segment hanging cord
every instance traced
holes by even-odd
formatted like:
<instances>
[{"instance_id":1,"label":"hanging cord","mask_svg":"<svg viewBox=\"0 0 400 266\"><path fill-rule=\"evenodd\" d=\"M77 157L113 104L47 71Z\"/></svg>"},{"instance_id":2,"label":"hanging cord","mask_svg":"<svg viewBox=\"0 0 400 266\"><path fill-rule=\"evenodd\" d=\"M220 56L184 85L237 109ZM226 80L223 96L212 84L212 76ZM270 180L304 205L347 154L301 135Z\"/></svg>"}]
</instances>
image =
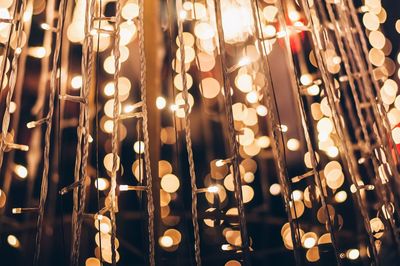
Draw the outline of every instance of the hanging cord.
<instances>
[{"instance_id":1,"label":"hanging cord","mask_svg":"<svg viewBox=\"0 0 400 266\"><path fill-rule=\"evenodd\" d=\"M185 125L185 133L186 147L188 155L189 171L190 175L191 187L191 205L192 219L194 239L194 243L195 257L196 265L201 266L200 241L200 237L198 220L197 203L197 191L196 180L195 165L193 155L191 133L189 113L190 112L190 108L188 99L189 95L187 86L187 82L185 66L185 49L183 35L183 23L181 19L177 15L178 31L179 47L181 63L181 73L183 90L182 94L184 102L184 108L185 117L184 115ZM179 0L177 3L177 12L179 12L178 8L181 8L182 2Z\"/></svg>"},{"instance_id":2,"label":"hanging cord","mask_svg":"<svg viewBox=\"0 0 400 266\"><path fill-rule=\"evenodd\" d=\"M95 69L96 67L95 80L94 88L95 98L95 128L93 131L95 142L95 154L96 176L96 184L97 190L96 188L97 208L97 213L98 215L101 209L100 204L99 176L99 136L98 132L99 128L99 88L98 88L100 72L100 58L99 54L100 38L100 34L97 35L96 52L96 64ZM100 229L101 225L101 220L97 218L99 239L99 244L100 252L99 250L101 264L103 264L102 245L102 234ZM98 17L102 17L102 0L99 0L98 16ZM101 29L101 24L102 20L100 18L98 21L98 28Z\"/></svg>"},{"instance_id":3,"label":"hanging cord","mask_svg":"<svg viewBox=\"0 0 400 266\"><path fill-rule=\"evenodd\" d=\"M111 207L110 211L111 225L111 243L112 261L112 265L115 266L116 264L116 249L115 245L116 235L116 222L117 200L116 196L117 182L117 177L119 166L119 159L118 155L119 145L119 118L120 112L119 89L120 61L120 35L121 13L121 2L117 0L116 5L116 21L114 27L114 45L113 49L115 68L114 77L114 87L113 118L112 145L112 151L113 159L112 163L111 182L110 197L111 195Z\"/></svg>"},{"instance_id":4,"label":"hanging cord","mask_svg":"<svg viewBox=\"0 0 400 266\"><path fill-rule=\"evenodd\" d=\"M391 136L390 132L388 132L388 127L390 130L390 124L388 118L386 114L386 110L382 107L383 105L382 98L380 93L378 93L380 87L377 80L373 76L373 67L370 61L368 60L363 61L362 57L363 58L368 58L368 47L365 36L362 30L362 28L357 16L357 12L352 1L344 0L345 7L349 12L352 20L355 26L356 32L358 34L360 42L353 42L359 47L361 43L361 49L363 53L363 57L359 56L356 52L356 59L361 68L365 70L362 77L367 83L366 90L367 97L368 97L373 105L373 111L376 117L377 129L381 136L382 140L384 144L382 148L385 150L386 156L391 165L395 166L394 158L396 158L398 163L400 160L400 155L398 149L393 149L394 155L388 150L390 142L391 144L394 141L386 136ZM392 172L395 172L398 177L399 174L398 170L396 167L392 167ZM376 91L373 94L372 88ZM367 78L369 78L368 83Z\"/></svg>"},{"instance_id":5,"label":"hanging cord","mask_svg":"<svg viewBox=\"0 0 400 266\"><path fill-rule=\"evenodd\" d=\"M174 43L173 34L173 30L174 20L172 16L172 13L170 0L166 0L167 8L168 31L168 35L169 51L170 55L168 59L168 67L173 65L173 69L177 72L178 65L176 58L173 64L172 60ZM173 115L172 121L174 130L175 142L175 164L174 166L178 174L181 168L180 165L179 150L180 152L179 141L179 136L177 126L178 122L177 121L176 110L172 111ZM175 102L176 95L174 83L173 71L169 71L170 77L170 86L173 98ZM185 222L183 224L183 233L189 234L187 223L185 218ZM187 246L190 246L190 238L184 238ZM185 205L185 201L182 201L182 207L185 211L186 208ZM178 265L181 258L178 255ZM191 259L190 261L190 265L194 265Z\"/></svg>"},{"instance_id":6,"label":"hanging cord","mask_svg":"<svg viewBox=\"0 0 400 266\"><path fill-rule=\"evenodd\" d=\"M298 83L297 79L291 78L293 84L294 94L295 95L301 118L302 126L304 135L307 145L307 149L310 155L313 172L316 183L319 190L323 191L323 187L321 178L318 167L318 161L316 157L316 153L315 148L311 139L310 134L311 130L309 126L310 124L307 120L304 104L301 94L299 90L300 86ZM323 192L321 193L321 204L327 218L327 227L331 237L332 243L337 264L340 265L342 264L339 251L334 228L331 218L331 214L327 206L326 199ZM284 39L285 43L286 51L289 58L289 71L293 72L292 78L298 76L294 63L293 57L291 49L289 35L285 35ZM287 25L284 17L280 14L278 14L278 18L280 23L283 27L285 32L288 32ZM283 4L280 0L277 3L279 10L284 10Z\"/></svg>"},{"instance_id":7,"label":"hanging cord","mask_svg":"<svg viewBox=\"0 0 400 266\"><path fill-rule=\"evenodd\" d=\"M241 241L244 255L243 260L244 265L250 265L249 250L249 239L247 231L245 213L243 201L241 179L239 168L239 148L234 127L234 123L232 105L231 88L228 75L227 67L225 63L226 57L225 44L224 31L222 25L222 18L221 7L219 1L214 0L215 11L220 53L220 59L222 67L223 80L224 84L225 108L226 114L228 121L228 127L230 140L230 144L232 145L233 158L232 160L235 192L235 196L238 206L238 210Z\"/></svg>"},{"instance_id":8,"label":"hanging cord","mask_svg":"<svg viewBox=\"0 0 400 266\"><path fill-rule=\"evenodd\" d=\"M67 0L60 0L60 7L59 16L57 24L56 42L54 50L53 63L51 75L50 85L49 106L49 110L46 119L47 126L45 134L45 144L43 158L44 163L41 184L41 188L39 204L39 214L37 220L37 227L34 258L33 261L33 265L37 266L39 262L40 248L43 225L44 211L46 201L47 197L48 187L49 161L49 157L51 142L51 137L52 123L54 111L54 107L55 97L57 89L57 75L59 68L59 60L64 28L65 17L65 13L67 2Z\"/></svg>"},{"instance_id":9,"label":"hanging cord","mask_svg":"<svg viewBox=\"0 0 400 266\"><path fill-rule=\"evenodd\" d=\"M343 28L347 28L347 20L345 15L340 16L338 23L334 23L334 28L333 28L342 59L348 79L355 105L357 116L361 126L367 148L368 151L373 152L373 145L367 129L367 122L370 123L371 128L373 128L373 121L364 118L360 101L358 97L358 92L353 78L354 74L351 70L351 66L355 68L354 63L351 59L355 60L353 56L348 57L345 50L352 51L358 50L354 46L353 39L349 30L344 30L343 32L348 36L342 39L340 34L341 30L340 25ZM396 193L389 189L385 189L386 185L382 183L379 178L376 185L377 197L383 201L382 205L387 206L390 204L389 198L396 199L393 201L397 214L399 209ZM394 218L389 215L388 218L392 235L396 243L397 250L399 255L400 242L399 235L395 233L397 229L395 225ZM374 172L374 176L380 176L378 158L372 154L371 159ZM325 5L331 22L336 20L333 10L332 5L327 4ZM364 84L358 84L364 89L359 89L362 95L366 91ZM377 141L382 147L383 145L382 140L377 133ZM395 170L394 175L399 174ZM357 137L357 141L363 141L358 138ZM341 109L341 115L343 115L343 111ZM323 6L319 9L324 10Z\"/></svg>"},{"instance_id":10,"label":"hanging cord","mask_svg":"<svg viewBox=\"0 0 400 266\"><path fill-rule=\"evenodd\" d=\"M6 106L2 121L2 132L0 146L0 169L3 163L4 153L7 145L6 143L6 139L9 127L11 114L10 111L10 106L14 92L18 70L18 60L20 56L22 47L20 47L22 38L23 27L24 21L20 20L16 29L16 46L14 50L14 54L13 59L11 65L11 71L9 81L9 90L6 97ZM2 61L2 73L0 85L0 91L4 90L3 89L3 83L5 79L6 73L6 68L11 38L14 26L14 22L11 26L8 41L6 45L6 51ZM21 4L19 12L19 16L22 18L24 14L26 7L26 0L23 0ZM16 19L17 12L18 6L18 2L15 3L14 14L13 19Z\"/></svg>"},{"instance_id":11,"label":"hanging cord","mask_svg":"<svg viewBox=\"0 0 400 266\"><path fill-rule=\"evenodd\" d=\"M62 189L60 180L60 173L62 173L62 147L61 142L62 144L63 125L62 127L63 113L64 109L63 108L60 101L58 101L57 110L58 108L57 117L57 127L56 132L58 133L58 137L57 150L58 150L57 157L57 164L58 186L57 191L61 191L59 190ZM64 210L63 197L58 193L60 203L61 219L61 229L62 239L63 257L64 265L67 265L67 260L68 262L67 256L65 240L64 217ZM57 90L58 95L61 95L62 87L62 72L61 68L63 65L62 55L63 47L63 38L61 38L60 45L61 53L59 66L60 70L60 77L58 80L58 86ZM67 12L67 2L64 10ZM66 13L63 17L65 24ZM61 35L63 35L63 31L61 31Z\"/></svg>"},{"instance_id":12,"label":"hanging cord","mask_svg":"<svg viewBox=\"0 0 400 266\"><path fill-rule=\"evenodd\" d=\"M281 120L271 73L269 61L268 56L267 58L266 44L262 43L261 46L262 50L260 55L263 57L262 66L268 82L264 88L264 95L266 99L265 103L268 110L269 118L271 121L271 133L274 140L273 145L273 152L275 159L279 180L283 190L283 198L285 203L285 207L291 231L291 236L294 248L294 253L296 265L301 265L301 260L300 247L301 243L300 234L300 227L296 218L297 216L297 211L292 200L292 195L291 182L288 177L287 168L286 149L284 143L284 137L281 128ZM263 32L259 29L261 21L259 10L258 1L255 0L255 5L252 4L252 9L257 37L257 41L260 37L264 40ZM270 86L272 93L272 99L268 89ZM283 151L281 154L280 144L282 142ZM294 210L294 219L291 210L292 206ZM276 110L276 118L273 110Z\"/></svg>"},{"instance_id":13,"label":"hanging cord","mask_svg":"<svg viewBox=\"0 0 400 266\"><path fill-rule=\"evenodd\" d=\"M154 232L154 207L152 185L152 178L150 157L149 144L148 122L147 109L147 101L146 94L147 90L146 83L146 65L145 48L144 17L144 0L139 0L139 20L138 24L139 38L139 46L140 68L141 99L142 103L142 125L144 145L144 159L146 176L147 196L147 209L149 217L148 218L149 247L149 262L151 266L155 266L155 255Z\"/></svg>"},{"instance_id":14,"label":"hanging cord","mask_svg":"<svg viewBox=\"0 0 400 266\"><path fill-rule=\"evenodd\" d=\"M319 35L319 29L316 25L320 23L313 21L318 18L311 15L312 6L311 8L305 0L301 0L301 4L304 10L307 19L311 25L311 35L315 52L315 56L319 67L324 84L324 90L327 96L328 102L331 107L332 112L332 116L335 126L336 131L341 139L345 141L345 145L341 145L347 162L352 184L358 185L357 180L360 180L360 174L357 168L357 163L351 155L353 152L352 146L348 138L343 131L341 122L336 110L335 101L332 94L332 90L333 86L331 78L325 69L324 61L323 61L321 48L318 44L322 41ZM354 195L363 218L364 226L367 233L370 246L372 250L372 260L374 265L379 265L378 255L371 229L368 212L358 189Z\"/></svg>"},{"instance_id":15,"label":"hanging cord","mask_svg":"<svg viewBox=\"0 0 400 266\"><path fill-rule=\"evenodd\" d=\"M85 36L82 48L83 51L81 67L83 84L80 95L85 102L80 104L79 124L77 130L78 134L77 155L74 177L75 175L75 181L81 182L80 187L76 188L74 191L73 240L71 255L71 264L75 266L79 266L79 254L83 213L85 208L86 192L87 165L89 152L89 124L90 120L89 115L89 100L88 100L90 88L92 81L93 57L92 53L93 45L93 40L89 28L93 28L93 16L95 1L88 1L86 2L85 13L85 21L84 28Z\"/></svg>"}]
</instances>

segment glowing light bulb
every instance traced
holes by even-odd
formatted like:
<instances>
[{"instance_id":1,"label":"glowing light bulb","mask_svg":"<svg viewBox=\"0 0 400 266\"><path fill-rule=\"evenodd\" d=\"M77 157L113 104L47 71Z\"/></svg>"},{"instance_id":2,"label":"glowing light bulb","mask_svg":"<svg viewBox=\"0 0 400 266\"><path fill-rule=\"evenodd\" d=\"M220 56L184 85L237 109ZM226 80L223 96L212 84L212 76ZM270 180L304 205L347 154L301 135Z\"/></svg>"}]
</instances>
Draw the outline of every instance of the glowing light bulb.
<instances>
[{"instance_id":1,"label":"glowing light bulb","mask_svg":"<svg viewBox=\"0 0 400 266\"><path fill-rule=\"evenodd\" d=\"M179 13L179 17L181 20L185 20L187 17L187 12L185 10L181 10Z\"/></svg>"},{"instance_id":2,"label":"glowing light bulb","mask_svg":"<svg viewBox=\"0 0 400 266\"><path fill-rule=\"evenodd\" d=\"M7 243L12 247L16 248L20 247L20 243L16 236L12 235L8 235L7 239Z\"/></svg>"},{"instance_id":3,"label":"glowing light bulb","mask_svg":"<svg viewBox=\"0 0 400 266\"><path fill-rule=\"evenodd\" d=\"M30 47L28 50L28 54L33 57L38 58L42 58L46 56L46 49L43 47Z\"/></svg>"},{"instance_id":4,"label":"glowing light bulb","mask_svg":"<svg viewBox=\"0 0 400 266\"><path fill-rule=\"evenodd\" d=\"M328 156L332 158L336 157L337 155L338 157L339 152L338 148L336 146L332 146L328 148L326 153L327 153Z\"/></svg>"},{"instance_id":5,"label":"glowing light bulb","mask_svg":"<svg viewBox=\"0 0 400 266\"><path fill-rule=\"evenodd\" d=\"M94 183L96 188L101 191L102 191L106 190L109 186L109 181L107 179L103 178L99 178L97 179L96 179Z\"/></svg>"},{"instance_id":6,"label":"glowing light bulb","mask_svg":"<svg viewBox=\"0 0 400 266\"><path fill-rule=\"evenodd\" d=\"M247 56L243 56L245 57L242 57L239 61L237 65L240 67L248 65L251 63L251 59Z\"/></svg>"},{"instance_id":7,"label":"glowing light bulb","mask_svg":"<svg viewBox=\"0 0 400 266\"><path fill-rule=\"evenodd\" d=\"M160 246L167 248L172 247L173 245L173 241L172 237L168 236L163 236L159 238L159 242Z\"/></svg>"},{"instance_id":8,"label":"glowing light bulb","mask_svg":"<svg viewBox=\"0 0 400 266\"><path fill-rule=\"evenodd\" d=\"M270 193L275 196L279 195L281 192L281 188L280 184L276 183L275 183L271 185L269 189Z\"/></svg>"},{"instance_id":9,"label":"glowing light bulb","mask_svg":"<svg viewBox=\"0 0 400 266\"><path fill-rule=\"evenodd\" d=\"M217 193L219 190L218 186L211 186L207 188L207 191L211 193Z\"/></svg>"},{"instance_id":10,"label":"glowing light bulb","mask_svg":"<svg viewBox=\"0 0 400 266\"><path fill-rule=\"evenodd\" d=\"M21 165L15 165L14 171L18 177L23 178L21 179L25 179L28 175L28 171L27 168Z\"/></svg>"},{"instance_id":11,"label":"glowing light bulb","mask_svg":"<svg viewBox=\"0 0 400 266\"><path fill-rule=\"evenodd\" d=\"M295 139L296 138L292 138L287 141L287 148L292 151L297 151L299 149L300 145L300 144L299 140Z\"/></svg>"},{"instance_id":12,"label":"glowing light bulb","mask_svg":"<svg viewBox=\"0 0 400 266\"><path fill-rule=\"evenodd\" d=\"M308 238L306 238L304 242L304 247L307 248L311 248L316 244L316 240L314 238L310 237Z\"/></svg>"},{"instance_id":13,"label":"glowing light bulb","mask_svg":"<svg viewBox=\"0 0 400 266\"><path fill-rule=\"evenodd\" d=\"M349 259L351 260L355 260L359 258L360 253L358 249L350 249L346 252L348 253L346 254Z\"/></svg>"},{"instance_id":14,"label":"glowing light bulb","mask_svg":"<svg viewBox=\"0 0 400 266\"><path fill-rule=\"evenodd\" d=\"M258 96L256 91L252 91L248 93L247 92L246 98L249 103L256 103L258 99Z\"/></svg>"},{"instance_id":15,"label":"glowing light bulb","mask_svg":"<svg viewBox=\"0 0 400 266\"><path fill-rule=\"evenodd\" d=\"M293 22L295 22L299 20L300 19L300 15L298 11L294 10L290 10L288 15L290 20Z\"/></svg>"},{"instance_id":16,"label":"glowing light bulb","mask_svg":"<svg viewBox=\"0 0 400 266\"><path fill-rule=\"evenodd\" d=\"M71 87L74 89L80 89L82 86L82 76L80 75L76 75L78 76L74 76L71 80Z\"/></svg>"},{"instance_id":17,"label":"glowing light bulb","mask_svg":"<svg viewBox=\"0 0 400 266\"><path fill-rule=\"evenodd\" d=\"M43 30L49 30L51 28L49 24L45 23L41 23L40 26Z\"/></svg>"},{"instance_id":18,"label":"glowing light bulb","mask_svg":"<svg viewBox=\"0 0 400 266\"><path fill-rule=\"evenodd\" d=\"M156 103L156 107L160 110L164 109L166 106L166 101L164 97L160 96L158 98L157 96Z\"/></svg>"},{"instance_id":19,"label":"glowing light bulb","mask_svg":"<svg viewBox=\"0 0 400 266\"><path fill-rule=\"evenodd\" d=\"M179 106L175 104L172 104L170 107L171 111L175 111L174 112L178 110L179 108Z\"/></svg>"}]
</instances>

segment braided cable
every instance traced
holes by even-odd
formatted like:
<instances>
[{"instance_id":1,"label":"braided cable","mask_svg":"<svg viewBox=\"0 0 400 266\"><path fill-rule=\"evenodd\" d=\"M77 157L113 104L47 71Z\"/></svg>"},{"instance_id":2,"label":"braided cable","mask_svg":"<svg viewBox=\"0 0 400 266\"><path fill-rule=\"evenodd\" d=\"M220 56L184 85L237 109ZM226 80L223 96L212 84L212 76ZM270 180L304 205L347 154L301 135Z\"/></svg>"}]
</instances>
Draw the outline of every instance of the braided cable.
<instances>
[{"instance_id":1,"label":"braided cable","mask_svg":"<svg viewBox=\"0 0 400 266\"><path fill-rule=\"evenodd\" d=\"M230 144L232 145L232 159L234 183L234 192L238 207L239 222L241 239L244 256L243 261L245 265L250 265L249 250L249 239L247 231L245 213L243 201L242 188L239 166L239 148L234 127L234 123L232 105L231 88L226 64L225 63L226 56L224 32L222 25L222 16L221 7L219 1L214 0L214 4L219 44L220 52L220 61L221 61L224 86L225 106L225 110L228 121L228 128L230 140Z\"/></svg>"},{"instance_id":2,"label":"braided cable","mask_svg":"<svg viewBox=\"0 0 400 266\"><path fill-rule=\"evenodd\" d=\"M47 126L45 134L45 144L43 156L43 160L44 164L43 169L41 184L40 198L39 203L39 214L37 220L37 228L35 244L35 250L33 262L33 265L38 265L39 260L42 231L44 214L44 210L47 197L48 187L49 163L49 157L51 142L52 121L54 112L54 105L56 93L57 81L58 66L62 40L63 36L62 32L64 27L64 17L66 5L66 0L60 0L60 9L58 21L57 26L56 38L56 42L54 50L53 61L50 84L49 109L46 119Z\"/></svg>"},{"instance_id":3,"label":"braided cable","mask_svg":"<svg viewBox=\"0 0 400 266\"><path fill-rule=\"evenodd\" d=\"M119 84L118 80L120 73L120 49L119 45L120 41L120 35L121 13L121 1L116 1L116 21L114 27L114 43L113 50L115 67L114 78L113 76L115 90L114 94L113 111L113 118L112 145L112 154L113 156L111 178L111 187L110 191L111 201L110 217L111 221L111 243L112 261L112 265L115 266L116 264L116 249L115 245L116 235L116 218L115 214L117 210L117 200L116 196L117 182L117 173L119 166L118 154L119 138L119 118L120 112L119 89Z\"/></svg>"},{"instance_id":4,"label":"braided cable","mask_svg":"<svg viewBox=\"0 0 400 266\"><path fill-rule=\"evenodd\" d=\"M80 105L79 125L78 128L80 136L79 137L77 149L77 154L79 154L81 161L75 165L76 174L75 179L81 183L79 189L75 189L75 195L79 194L78 200L73 202L79 204L73 208L76 211L74 231L73 232L73 243L71 255L71 261L72 265L77 266L79 265L79 256L82 222L82 215L85 209L86 193L86 189L87 185L86 181L87 175L87 166L89 150L89 124L90 120L89 115L89 93L92 82L93 56L93 40L92 36L88 34L90 29L93 25L93 21L95 6L95 1L87 1L86 2L86 8L85 25L84 25L86 37L83 44L82 71L82 75L83 85L81 89L81 97L84 99L85 103Z\"/></svg>"},{"instance_id":5,"label":"braided cable","mask_svg":"<svg viewBox=\"0 0 400 266\"><path fill-rule=\"evenodd\" d=\"M307 146L307 149L310 155L312 167L316 184L320 192L324 190L321 179L320 173L318 167L318 161L316 155L315 147L311 139L311 130L309 126L310 125L307 119L305 108L305 105L299 90L300 86L297 79L292 78L297 76L296 69L294 66L294 60L293 55L291 49L289 36L284 36L286 50L289 58L289 71L292 71L291 81L293 85L295 95L301 119L303 131ZM326 223L332 242L332 246L334 251L336 262L339 266L342 264L339 251L335 233L335 230L333 226L332 219L328 218ZM321 204L326 217L330 217L335 214L332 214L327 206L326 197L322 192L320 196L321 200ZM287 25L285 20L281 13L279 13L278 18L280 23L283 27L287 33ZM283 10L283 4L281 0L277 2L278 9Z\"/></svg>"},{"instance_id":6,"label":"braided cable","mask_svg":"<svg viewBox=\"0 0 400 266\"><path fill-rule=\"evenodd\" d=\"M261 65L266 75L267 81L268 82L263 88L263 93L265 97L265 105L268 111L268 118L271 122L271 134L274 141L272 143L272 150L278 174L278 179L283 191L282 195L285 203L285 208L291 231L291 237L294 248L294 253L296 265L301 263L299 248L301 244L299 226L295 222L290 208L293 207L295 216L297 217L296 210L291 198L292 193L287 171L285 148L283 144L283 152L281 154L280 143L284 143L283 135L280 129L281 125L278 107L276 103L275 93L272 80L268 57L267 58L266 44L261 44L262 49L261 52L261 56L264 57ZM252 9L254 14L255 26L257 37L261 36L262 39L264 39L262 30L259 29L260 21L261 23L257 0L255 0L255 5L252 5ZM271 96L268 87L272 90L273 99ZM277 114L275 118L274 108Z\"/></svg>"},{"instance_id":7,"label":"braided cable","mask_svg":"<svg viewBox=\"0 0 400 266\"><path fill-rule=\"evenodd\" d=\"M15 88L18 71L18 62L21 52L21 48L20 46L22 37L23 27L23 22L24 21L20 20L17 27L16 32L17 39L13 59L11 65L11 71L9 81L9 90L6 97L6 106L2 121L2 126L0 150L0 169L3 162L5 149L7 148L6 139L9 127L11 115L10 108L11 103ZM6 74L5 70L7 62L7 52L2 60L2 64L4 64L0 86L1 89L3 87L4 77ZM21 3L20 9L19 16L23 17L26 7L26 0ZM12 33L12 29L10 29L10 37ZM16 4L15 10L17 10L17 2Z\"/></svg>"},{"instance_id":8,"label":"braided cable","mask_svg":"<svg viewBox=\"0 0 400 266\"><path fill-rule=\"evenodd\" d=\"M142 126L144 145L144 156L146 177L147 195L148 228L149 238L149 265L154 266L155 264L155 255L154 232L154 204L153 200L152 179L149 145L148 120L147 107L147 99L146 95L147 91L146 82L146 66L145 47L144 40L145 42L144 23L144 0L139 0L139 19L138 23L139 39L139 46L140 68L140 81L142 108Z\"/></svg>"},{"instance_id":9,"label":"braided cable","mask_svg":"<svg viewBox=\"0 0 400 266\"><path fill-rule=\"evenodd\" d=\"M182 83L183 89L182 94L184 102L184 109L185 133L186 147L188 155L189 170L191 186L191 205L192 219L194 239L194 245L195 257L196 265L201 266L200 242L199 225L198 221L197 200L197 192L196 179L195 166L192 147L191 130L190 125L191 125L189 116L190 112L190 108L188 100L189 95L188 91L186 74L185 63L185 48L183 36L183 21L177 15L178 27L178 37L180 45L179 46L181 66L181 71ZM181 1L179 1L181 7Z\"/></svg>"},{"instance_id":10,"label":"braided cable","mask_svg":"<svg viewBox=\"0 0 400 266\"><path fill-rule=\"evenodd\" d=\"M332 116L336 131L343 142L341 146L348 165L348 169L352 183L358 185L357 180L361 179L357 168L357 164L354 160L353 156L349 156L353 153L353 149L348 137L343 131L341 120L337 113L337 111L332 93L333 84L329 75L325 69L325 65L321 54L322 52L319 44L322 44L319 34L319 22L315 20L317 16L312 16L312 12L316 12L305 0L301 0L301 3L304 9L306 16L312 27L311 35L313 43L313 47L318 65L320 69L322 79L325 85L324 89L326 93L329 105L332 111ZM372 258L376 266L379 265L377 251L371 229L371 226L369 222L369 216L359 190L354 194L362 216L365 229L368 235L369 244L372 251Z\"/></svg>"}]
</instances>

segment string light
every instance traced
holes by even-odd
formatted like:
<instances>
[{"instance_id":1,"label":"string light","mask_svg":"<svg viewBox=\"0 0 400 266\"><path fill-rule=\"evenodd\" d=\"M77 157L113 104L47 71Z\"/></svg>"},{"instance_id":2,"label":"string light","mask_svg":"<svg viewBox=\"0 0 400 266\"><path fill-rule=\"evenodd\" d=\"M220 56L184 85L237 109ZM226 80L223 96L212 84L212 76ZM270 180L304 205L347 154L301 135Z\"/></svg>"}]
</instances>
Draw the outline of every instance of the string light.
<instances>
[{"instance_id":1,"label":"string light","mask_svg":"<svg viewBox=\"0 0 400 266\"><path fill-rule=\"evenodd\" d=\"M395 201L398 197L400 126L400 100L398 83L400 53L393 57L394 44L382 30L390 15L380 0L368 0L355 7L353 1L237 1L232 0L166 3L165 10L156 8L156 1L132 0L117 3L110 12L107 1L98 3L79 0L69 10L65 0L54 6L41 1L33 3L4 0L0 2L0 42L4 47L0 59L3 100L0 164L4 173L4 186L0 192L0 209L13 203L14 179L39 178L41 191L37 206L12 207L12 214L38 213L33 264L39 261L43 222L48 218L44 214L49 186L54 186L54 180L65 180L64 166L74 159L73 183L65 187L74 192L72 214L71 253L72 265L82 261L81 232L84 219L91 218L97 233L93 234L96 247L93 257L85 258L85 266L98 266L104 263L115 264L120 260L117 220L126 216L115 213L126 211L125 197L146 197L149 265L156 265L154 253L157 248L173 253L192 240L179 232L184 214L175 211L184 201L190 184L192 229L194 244L196 265L201 265L200 249L209 244L202 237L212 237L221 249L225 266L247 265L260 240L248 233L246 219L258 204L274 207L267 213L273 215L277 205L286 210L288 221L281 227L282 246L294 252L296 263L322 261L322 245L331 245L337 264L343 259L356 260L362 256L368 263L375 264L386 245L385 232L398 232L399 210ZM349 217L344 205L351 205L358 212L365 230L350 230L360 249L347 249L341 229ZM95 199L87 190L94 185L97 194L98 208L94 215L83 212L92 209L85 205ZM15 249L22 245L15 235L7 235L7 243ZM39 75L29 69L31 59L41 63L42 70ZM44 33L43 43L32 46L31 38L38 32ZM38 87L35 104L30 103L32 90L25 90L31 83ZM33 121L25 122L22 113L32 106ZM165 25L150 17L148 10L166 20ZM76 147L74 156L66 147L72 138ZM164 232L155 239L154 227ZM400 19L393 25L400 34ZM29 133L30 145L22 144ZM229 258L232 251L241 259ZM200 221L208 230L199 230ZM34 130L46 125L46 131ZM158 162L158 174L152 170ZM43 176L36 176L41 167ZM27 163L16 164L17 159Z\"/></svg>"}]
</instances>

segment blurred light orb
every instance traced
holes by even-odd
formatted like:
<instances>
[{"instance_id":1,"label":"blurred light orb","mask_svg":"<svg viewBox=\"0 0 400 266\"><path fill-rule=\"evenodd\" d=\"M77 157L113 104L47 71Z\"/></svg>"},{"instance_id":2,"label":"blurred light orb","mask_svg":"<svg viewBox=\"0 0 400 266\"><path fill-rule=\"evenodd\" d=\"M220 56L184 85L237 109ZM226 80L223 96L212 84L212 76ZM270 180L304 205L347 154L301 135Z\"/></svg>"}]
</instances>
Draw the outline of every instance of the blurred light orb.
<instances>
[{"instance_id":1,"label":"blurred light orb","mask_svg":"<svg viewBox=\"0 0 400 266\"><path fill-rule=\"evenodd\" d=\"M178 178L178 177L173 174L167 174L163 176L161 180L161 188L165 191L169 193L173 193L177 191L178 190L180 186L180 182Z\"/></svg>"},{"instance_id":2,"label":"blurred light orb","mask_svg":"<svg viewBox=\"0 0 400 266\"><path fill-rule=\"evenodd\" d=\"M287 148L291 151L297 151L300 147L300 141L298 139L292 138L287 141Z\"/></svg>"},{"instance_id":3,"label":"blurred light orb","mask_svg":"<svg viewBox=\"0 0 400 266\"><path fill-rule=\"evenodd\" d=\"M20 242L16 236L12 235L8 235L7 238L7 242L11 247L15 248L19 248L20 246Z\"/></svg>"},{"instance_id":4,"label":"blurred light orb","mask_svg":"<svg viewBox=\"0 0 400 266\"><path fill-rule=\"evenodd\" d=\"M16 164L18 165L15 165L14 171L16 175L20 178L25 179L28 175L28 171L26 167L22 165Z\"/></svg>"}]
</instances>

